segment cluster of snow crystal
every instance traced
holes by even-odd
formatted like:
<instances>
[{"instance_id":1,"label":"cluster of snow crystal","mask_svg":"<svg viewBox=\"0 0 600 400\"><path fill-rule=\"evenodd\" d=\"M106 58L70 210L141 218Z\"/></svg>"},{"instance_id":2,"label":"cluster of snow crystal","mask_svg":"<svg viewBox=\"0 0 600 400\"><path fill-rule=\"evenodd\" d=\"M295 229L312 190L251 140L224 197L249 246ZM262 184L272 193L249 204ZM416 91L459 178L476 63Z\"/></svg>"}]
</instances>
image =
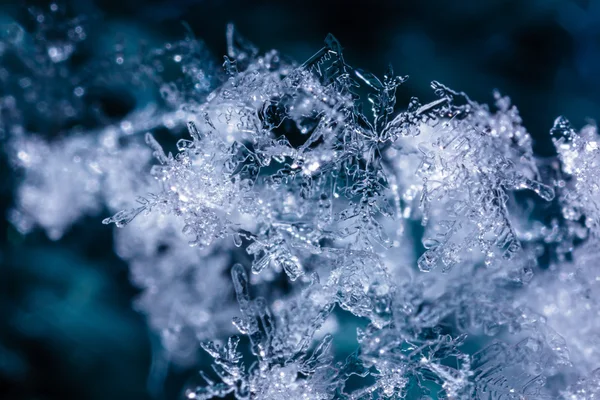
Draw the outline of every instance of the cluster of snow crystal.
<instances>
[{"instance_id":1,"label":"cluster of snow crystal","mask_svg":"<svg viewBox=\"0 0 600 400\"><path fill-rule=\"evenodd\" d=\"M3 95L8 120L2 124L12 163L21 178L10 220L24 234L39 226L57 240L82 216L110 212L104 223L115 225L115 252L130 265L131 280L143 290L135 305L148 316L149 325L160 333L164 347L174 362L192 362L200 346L213 360L212 371L201 371L203 383L186 388L188 399L399 399L422 398L475 399L591 399L597 397L600 335L598 276L599 223L598 132L591 124L578 133L561 117L551 130L558 155L541 163L533 154L532 141L514 105L496 92L494 109L433 81L435 100L424 104L414 97L405 109L396 105L396 90L407 79L388 69L382 78L347 65L339 42L329 34L322 49L301 65L272 50L263 54L229 25L223 73L214 71L205 47L192 37L145 53L117 79L150 81L163 97L117 121L102 120L89 131L64 122L83 113L81 106L60 106L50 140L42 128L23 124L30 107L56 99L72 103L71 95L41 92L42 77L34 74L19 84L34 94ZM86 90L63 62L84 37L72 38L59 50L43 35L38 35L40 58L51 57L46 69L33 69L49 79L56 73L73 81L75 97ZM359 346L345 361L339 361L336 338L355 335ZM3 38L2 52L21 48L19 30ZM340 330L336 318L341 315L357 328L356 333ZM11 69L1 68L0 80L11 94ZM118 45L115 64L125 65L127 57ZM222 342L234 329L249 340L234 336ZM182 126L187 126L189 137L178 138ZM364 113L361 96L368 101L370 110ZM20 51L20 59L30 62L31 55Z\"/></svg>"},{"instance_id":2,"label":"cluster of snow crystal","mask_svg":"<svg viewBox=\"0 0 600 400\"><path fill-rule=\"evenodd\" d=\"M204 342L202 348L214 358L214 370L222 381L217 383L203 374L207 385L189 389L186 394L189 399L211 399L233 393L237 399L258 398L268 400L282 400L291 397L300 399L315 400L333 399L336 384L335 371L331 365L330 347L332 339L331 335L324 336L314 350L308 351L314 335L323 324L333 309L333 304L323 300L316 283L299 294L297 298L291 299L275 314L268 307L264 298L250 299L248 277L242 265L236 264L232 269L232 278L242 316L234 318L234 323L241 333L247 335L250 340L251 351L258 361L249 368L244 363L244 357L238 349L239 337L231 337L224 346L214 342Z\"/></svg>"},{"instance_id":3,"label":"cluster of snow crystal","mask_svg":"<svg viewBox=\"0 0 600 400\"><path fill-rule=\"evenodd\" d=\"M188 112L188 107L203 100L218 80L211 58L202 42L189 35L183 40L152 49L143 49L137 54L127 50L124 43L117 43L112 52L87 60L82 54L76 62L69 62L72 56L77 55L96 26L93 18L72 17L59 5L53 4L47 10L31 8L33 31L29 32L15 21L3 27L0 38L0 101L2 105L0 136L5 142L11 164L15 168L19 183L15 191L15 206L7 216L17 230L25 235L40 226L52 240L58 240L82 217L95 216L107 209L112 213L129 206L132 198L145 196L154 191L155 182L150 173L152 150L144 142L143 134L167 129L177 134L193 115ZM209 338L222 331L229 331L232 312L222 305L232 291L224 270L228 259L221 257L211 258L211 265L223 265L223 269L213 268L210 275L196 268L208 253L191 250L183 238L179 221L163 217L141 220L129 229L118 232L115 239L117 254L130 265L132 281L143 290L135 306L149 316L149 322L161 335L165 347L175 360L188 361L197 347L197 340ZM116 96L127 87L124 97L147 97L150 90L151 103L140 99L138 107L119 119L104 114L96 94ZM219 291L220 296L205 296L208 288ZM213 325L206 323L220 317L223 323ZM140 228L145 235L136 234Z\"/></svg>"},{"instance_id":4,"label":"cluster of snow crystal","mask_svg":"<svg viewBox=\"0 0 600 400\"><path fill-rule=\"evenodd\" d=\"M11 215L12 222L23 233L29 232L36 223L46 230L50 238L59 239L68 227L83 216L96 214L103 204L112 209L123 207L129 199L141 189L145 189L145 170L150 158L150 150L135 141L124 146L119 146L117 129L108 128L96 136L75 135L49 143L38 136L26 136L14 138L9 144L14 150L13 164L20 169L22 180L16 194L18 207L14 209Z\"/></svg>"},{"instance_id":5,"label":"cluster of snow crystal","mask_svg":"<svg viewBox=\"0 0 600 400\"><path fill-rule=\"evenodd\" d=\"M117 254L129 264L131 280L137 286L144 289L136 301L135 307L147 314L150 326L161 335L163 346L173 361L184 364L188 364L194 361L198 340L205 340L224 332L231 332L231 320L235 310L229 299L232 295L231 285L226 270L230 261L228 254L232 249L199 249L188 245L185 237L181 232L183 227L180 221L169 215L152 214L144 218L138 218L126 227L115 232L115 248Z\"/></svg>"},{"instance_id":6,"label":"cluster of snow crystal","mask_svg":"<svg viewBox=\"0 0 600 400\"><path fill-rule=\"evenodd\" d=\"M565 218L576 221L582 218L592 234L596 235L600 234L600 186L598 180L597 172L600 165L600 137L594 124L584 127L578 134L564 117L558 117L551 131L564 176L558 183L559 187L563 188L562 210Z\"/></svg>"},{"instance_id":7,"label":"cluster of snow crystal","mask_svg":"<svg viewBox=\"0 0 600 400\"><path fill-rule=\"evenodd\" d=\"M586 374L600 365L600 350L598 346L600 339L600 320L597 316L600 305L600 272L597 268L599 260L598 247L595 243L591 249L588 245L578 248L574 254L575 262L566 262L560 266L552 266L549 271L540 274L539 279L533 282L530 288L525 301L540 314L557 333L568 339L570 358L577 369Z\"/></svg>"},{"instance_id":8,"label":"cluster of snow crystal","mask_svg":"<svg viewBox=\"0 0 600 400\"><path fill-rule=\"evenodd\" d=\"M552 200L554 193L551 188L539 182L537 169L533 161L530 136L521 125L521 120L516 109L510 106L509 100L496 94L498 112L492 113L488 108L472 101L463 93L457 93L434 81L432 85L440 100L423 107L414 98L407 109L426 122L416 121L415 133L399 137L387 151L401 184L400 193L404 206L403 214L410 218L417 217L426 228L424 244L426 250L417 263L422 271L429 271L440 263L445 271L465 259L472 261L481 254L486 265L490 265L497 259L504 260L513 258L521 246L508 215L507 204L509 191L531 189L545 200Z\"/></svg>"}]
</instances>

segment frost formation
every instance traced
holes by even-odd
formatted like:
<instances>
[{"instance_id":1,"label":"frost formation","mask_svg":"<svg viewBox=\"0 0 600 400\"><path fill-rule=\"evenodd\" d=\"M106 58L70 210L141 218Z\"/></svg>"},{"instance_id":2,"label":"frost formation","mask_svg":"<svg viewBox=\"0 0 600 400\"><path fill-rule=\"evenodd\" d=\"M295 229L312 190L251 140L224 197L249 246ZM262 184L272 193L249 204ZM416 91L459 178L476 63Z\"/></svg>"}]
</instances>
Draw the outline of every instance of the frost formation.
<instances>
[{"instance_id":1,"label":"frost formation","mask_svg":"<svg viewBox=\"0 0 600 400\"><path fill-rule=\"evenodd\" d=\"M58 43L37 32L32 56L23 50L24 33L16 25L3 35L0 57L14 52L29 69L0 68L4 117L2 132L12 164L21 178L9 218L23 235L40 226L55 241L83 216L113 213L102 222L115 225L115 251L130 267L132 281L143 290L136 304L159 333L172 362L190 363L200 347L213 361L212 371L201 371L202 383L184 388L187 399L235 398L240 399L595 399L600 391L600 338L598 257L600 224L600 138L593 124L576 132L563 117L557 119L551 132L558 156L546 161L535 157L530 136L510 100L496 93L494 107L480 104L438 82L432 82L434 100L425 103L414 97L404 109L396 104L396 91L407 78L388 70L382 78L347 65L339 42L329 34L322 49L301 65L272 50L264 54L228 26L228 52L221 72L199 40L191 37L130 60L119 53L110 57L115 79L145 82L159 92L162 100L90 131L67 127L65 121L84 112L79 99L87 89L64 62L86 36L78 19L62 24L68 38ZM343 356L338 338L355 333L340 329L343 320L353 320L357 344L353 351ZM56 127L56 138L42 137L43 127L29 129L25 121L32 114ZM65 78L69 93L43 93L43 79ZM175 78L160 75L166 61L179 66ZM34 56L44 60L42 69L27 62ZM164 129L172 135L159 140L152 133ZM49 20L38 16L42 33ZM60 107L54 114L39 104ZM162 146L177 144L172 153ZM14 92L14 81L24 90Z\"/></svg>"}]
</instances>

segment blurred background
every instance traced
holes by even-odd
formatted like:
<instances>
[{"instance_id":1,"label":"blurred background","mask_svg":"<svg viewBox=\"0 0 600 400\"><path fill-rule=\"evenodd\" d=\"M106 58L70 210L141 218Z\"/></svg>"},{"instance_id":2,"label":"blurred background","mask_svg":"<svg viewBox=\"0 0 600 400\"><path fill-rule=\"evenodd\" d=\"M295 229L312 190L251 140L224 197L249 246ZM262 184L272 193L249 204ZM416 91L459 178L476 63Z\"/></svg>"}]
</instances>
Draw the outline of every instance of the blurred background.
<instances>
[{"instance_id":1,"label":"blurred background","mask_svg":"<svg viewBox=\"0 0 600 400\"><path fill-rule=\"evenodd\" d=\"M141 42L156 44L182 39L186 33L183 20L197 37L203 39L217 66L226 50L225 29L227 22L234 22L239 30L263 51L274 48L300 63L317 51L329 31L344 45L347 62L380 75L390 62L397 73L411 77L399 91L398 105L405 105L413 95L427 101L434 97L428 83L434 79L465 93L478 102L492 102L494 88L509 96L519 108L526 127L535 139L535 150L540 157L550 152L548 131L557 115L565 115L577 128L598 116L600 100L600 0L465 0L454 2L444 0L342 1L306 0L299 2L232 0L76 0L60 2L74 15L84 15L91 20L85 50L88 57L107 52L117 43L135 47ZM128 281L127 266L112 251L112 227L100 224L103 214L81 220L59 241L52 241L39 231L24 237L5 221L0 232L0 399L172 399L178 397L183 383L195 374L194 368L165 367L154 357L160 353L158 339L148 330L144 317L130 306L138 291ZM34 29L27 11L29 6L48 8L52 3L3 0L0 5L0 27L16 21L27 31ZM5 217L13 202L15 179L3 150L0 156L0 210ZM134 92L130 97L104 99L105 112L116 119L152 100ZM39 134L57 135L42 125L35 128Z\"/></svg>"}]
</instances>

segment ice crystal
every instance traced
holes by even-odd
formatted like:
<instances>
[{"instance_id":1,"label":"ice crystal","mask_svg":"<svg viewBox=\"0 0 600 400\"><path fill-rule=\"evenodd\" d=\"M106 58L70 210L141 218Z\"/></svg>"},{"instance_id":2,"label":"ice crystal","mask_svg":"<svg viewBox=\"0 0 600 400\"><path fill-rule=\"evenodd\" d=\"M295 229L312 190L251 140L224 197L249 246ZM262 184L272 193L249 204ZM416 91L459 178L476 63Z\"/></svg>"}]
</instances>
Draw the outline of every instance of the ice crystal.
<instances>
[{"instance_id":1,"label":"ice crystal","mask_svg":"<svg viewBox=\"0 0 600 400\"><path fill-rule=\"evenodd\" d=\"M600 370L594 370L588 377L580 379L577 383L568 388L569 389L562 394L565 400L592 400L597 399L600 394Z\"/></svg>"},{"instance_id":2,"label":"ice crystal","mask_svg":"<svg viewBox=\"0 0 600 400\"><path fill-rule=\"evenodd\" d=\"M135 307L147 314L150 325L161 335L162 343L171 360L178 363L188 364L194 361L198 341L212 338L223 332L231 332L231 322L235 309L229 300L232 294L230 280L225 272L229 261L227 254L230 249L217 249L211 248L202 250L189 246L182 232L182 225L171 216L155 215L146 218L139 218L123 229L116 232L115 245L117 254L129 264L131 280L137 286L144 290L136 301ZM210 265L210 268L198 268L200 260L205 265ZM139 231L144 231L145 235L139 235Z\"/></svg>"},{"instance_id":3,"label":"ice crystal","mask_svg":"<svg viewBox=\"0 0 600 400\"><path fill-rule=\"evenodd\" d=\"M217 383L205 376L206 386L188 390L186 397L190 399L208 399L225 396L232 392L237 399L249 399L282 400L290 397L311 400L324 400L333 398L336 383L329 353L332 337L326 334L314 350L308 351L314 334L322 325L331 312L333 304L323 300L316 286L311 286L296 299L290 301L274 316L263 298L250 299L248 277L242 265L236 264L232 269L232 278L242 316L234 319L234 323L240 332L249 336L252 353L258 361L249 368L243 364L243 357L237 348L239 341L238 337L231 337L224 346L211 342L204 343L202 347L215 359L213 369L222 381Z\"/></svg>"},{"instance_id":4,"label":"ice crystal","mask_svg":"<svg viewBox=\"0 0 600 400\"><path fill-rule=\"evenodd\" d=\"M189 32L185 39L133 56L119 43L109 58L110 72L101 79L149 83L158 94L154 100L118 119L97 118L89 130L71 124L84 111L86 87L82 73L69 71L66 61L88 35L79 18L61 25L34 13L39 24L33 47L22 47L26 33L14 24L4 33L0 56L13 51L29 69L0 68L5 114L2 129L12 164L20 178L9 220L24 235L39 226L55 241L82 217L110 213L103 223L115 225L115 252L129 264L132 282L143 290L135 305L148 316L149 325L159 333L170 361L192 363L200 346L213 360L212 371L201 371L202 383L185 388L188 399L398 399L421 398L478 399L592 399L598 393L599 339L597 255L599 222L598 133L592 124L577 133L564 118L557 119L551 131L558 156L543 160L534 157L531 138L511 100L496 93L493 109L434 81L434 99L425 103L413 97L405 109L396 104L396 91L408 77L396 75L391 66L381 78L346 63L340 43L329 34L323 47L301 65L272 50L263 54L231 25L227 27L227 49L222 72L216 71L204 45ZM340 330L337 318L352 320L359 346L341 362L335 339L355 333ZM56 77L67 79L61 87L70 93L46 93L40 88ZM44 127L23 123L29 114L52 125L51 138L43 137ZM45 35L46 24L66 34L59 42ZM241 336L226 338L235 329ZM14 91L17 80L24 91ZM48 113L47 105L60 106Z\"/></svg>"},{"instance_id":5,"label":"ice crystal","mask_svg":"<svg viewBox=\"0 0 600 400\"><path fill-rule=\"evenodd\" d=\"M496 94L498 111L492 114L487 108L472 101L463 93L457 93L434 81L432 85L440 100L422 107L416 99L411 100L408 113L412 109L416 117L428 121L423 123L419 119L408 137L401 136L388 151L399 177L401 197L405 205L404 214L409 216L419 210L418 217L426 228L426 237L423 242L426 250L417 263L421 270L428 271L441 263L444 269L451 268L465 257L472 259L477 248L488 265L496 259L512 259L521 247L510 220L507 208L508 192L521 189L530 189L548 202L555 196L552 188L540 183L536 166L532 159L531 138L522 126L517 110L510 106L509 100Z\"/></svg>"},{"instance_id":6,"label":"ice crystal","mask_svg":"<svg viewBox=\"0 0 600 400\"><path fill-rule=\"evenodd\" d=\"M564 176L558 183L563 190L563 213L565 218L576 221L583 218L586 225L594 235L598 235L600 227L600 205L598 201L600 193L600 187L595 172L600 164L600 151L599 142L600 138L595 125L589 125L585 127L577 134L564 117L557 118L551 131Z\"/></svg>"},{"instance_id":7,"label":"ice crystal","mask_svg":"<svg viewBox=\"0 0 600 400\"><path fill-rule=\"evenodd\" d=\"M17 193L19 207L13 210L11 218L21 232L27 233L35 223L44 228L52 239L59 239L66 229L84 215L92 215L98 212L102 204L114 209L122 207L129 199L131 195L137 193L143 186L144 168L150 157L148 149L134 142L124 146L118 146L119 135L116 129L107 128L99 134L97 139L81 135L76 135L50 143L37 136L17 137L9 143L14 149L14 164L22 170L23 179ZM45 201L38 201L42 197Z\"/></svg>"},{"instance_id":8,"label":"ice crystal","mask_svg":"<svg viewBox=\"0 0 600 400\"><path fill-rule=\"evenodd\" d=\"M57 240L82 217L95 216L107 209L114 212L130 205L131 199L147 195L155 184L150 175L151 149L143 142L143 133L169 129L175 134L189 119L187 107L203 99L218 79L210 57L202 42L189 34L185 39L135 53L127 50L124 43L116 43L112 52L86 62L68 63L68 58L84 45L89 32L98 29L93 18L73 17L56 4L48 10L29 9L34 22L33 32L27 32L17 21L3 28L0 57L3 61L0 70L2 113L1 135L6 141L11 163L17 171L20 184L15 193L15 206L7 217L21 233L29 233L37 226L42 227L51 239ZM164 217L139 222L136 227L144 227L145 236L136 235L133 228L116 234L116 252L130 264L132 281L143 290L136 307L149 315L150 324L160 332L165 347L175 361L189 361L200 339L211 337L222 330L228 331L230 315L217 296L202 296L206 284L216 288L223 271L215 267L212 283L206 282L195 268L202 254L188 248L180 233L178 222ZM125 83L137 97L140 90L152 92L156 101L144 104L118 120L104 114L95 95L109 93ZM224 322L212 328L205 323L212 319L216 309ZM229 281L225 280L221 299L230 294ZM87 131L77 123L84 120L93 127Z\"/></svg>"},{"instance_id":9,"label":"ice crystal","mask_svg":"<svg viewBox=\"0 0 600 400\"><path fill-rule=\"evenodd\" d=\"M547 324L562 336L570 338L569 345L570 359L579 370L586 373L597 367L600 360L597 344L600 339L597 315L600 291L597 268L598 262L598 255L597 244L590 248L589 244L578 249L575 253L575 262L564 262L560 269L556 266L540 275L539 279L532 283L527 301L532 308L545 317ZM574 321L586 321L584 323Z\"/></svg>"}]
</instances>

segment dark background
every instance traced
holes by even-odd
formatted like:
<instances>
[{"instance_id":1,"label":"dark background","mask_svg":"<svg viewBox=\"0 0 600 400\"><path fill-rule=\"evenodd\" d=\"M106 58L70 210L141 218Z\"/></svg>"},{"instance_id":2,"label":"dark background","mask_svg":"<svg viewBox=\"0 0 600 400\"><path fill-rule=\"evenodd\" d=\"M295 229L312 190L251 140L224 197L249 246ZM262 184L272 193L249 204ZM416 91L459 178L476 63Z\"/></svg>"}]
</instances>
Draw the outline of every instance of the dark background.
<instances>
[{"instance_id":1,"label":"dark background","mask_svg":"<svg viewBox=\"0 0 600 400\"><path fill-rule=\"evenodd\" d=\"M66 3L72 13L83 13L99 20L101 29L91 32L89 40L101 51L103 40L117 34L129 42L143 40L156 43L183 38L185 31L180 21L186 21L198 38L203 38L217 61L225 51L225 24L230 21L263 51L274 48L301 62L319 49L327 32L333 33L345 48L345 58L353 65L381 75L390 62L398 73L411 76L400 90L398 104L402 106L414 95L426 101L434 98L428 84L433 78L455 89L467 92L475 101L491 102L493 88L511 97L520 110L526 126L536 140L535 150L542 156L551 152L547 133L557 115L565 115L578 127L598 115L600 96L600 1L534 0L471 0L367 1L363 2L311 0L296 1L202 0L173 0L153 1L131 0L75 0ZM131 309L131 300L137 292L128 282L126 265L112 253L111 227L99 224L104 215L83 219L58 242L52 242L40 231L23 238L6 222L0 232L0 399L120 399L177 398L184 381L194 375L194 369L169 368L164 381L159 373L150 373L153 346L157 347L157 339L146 327L144 317ZM0 158L0 210L4 216L11 205L15 179L3 154ZM23 19L23 5L5 0L0 4L0 19ZM48 3L29 3L47 7Z\"/></svg>"}]
</instances>

